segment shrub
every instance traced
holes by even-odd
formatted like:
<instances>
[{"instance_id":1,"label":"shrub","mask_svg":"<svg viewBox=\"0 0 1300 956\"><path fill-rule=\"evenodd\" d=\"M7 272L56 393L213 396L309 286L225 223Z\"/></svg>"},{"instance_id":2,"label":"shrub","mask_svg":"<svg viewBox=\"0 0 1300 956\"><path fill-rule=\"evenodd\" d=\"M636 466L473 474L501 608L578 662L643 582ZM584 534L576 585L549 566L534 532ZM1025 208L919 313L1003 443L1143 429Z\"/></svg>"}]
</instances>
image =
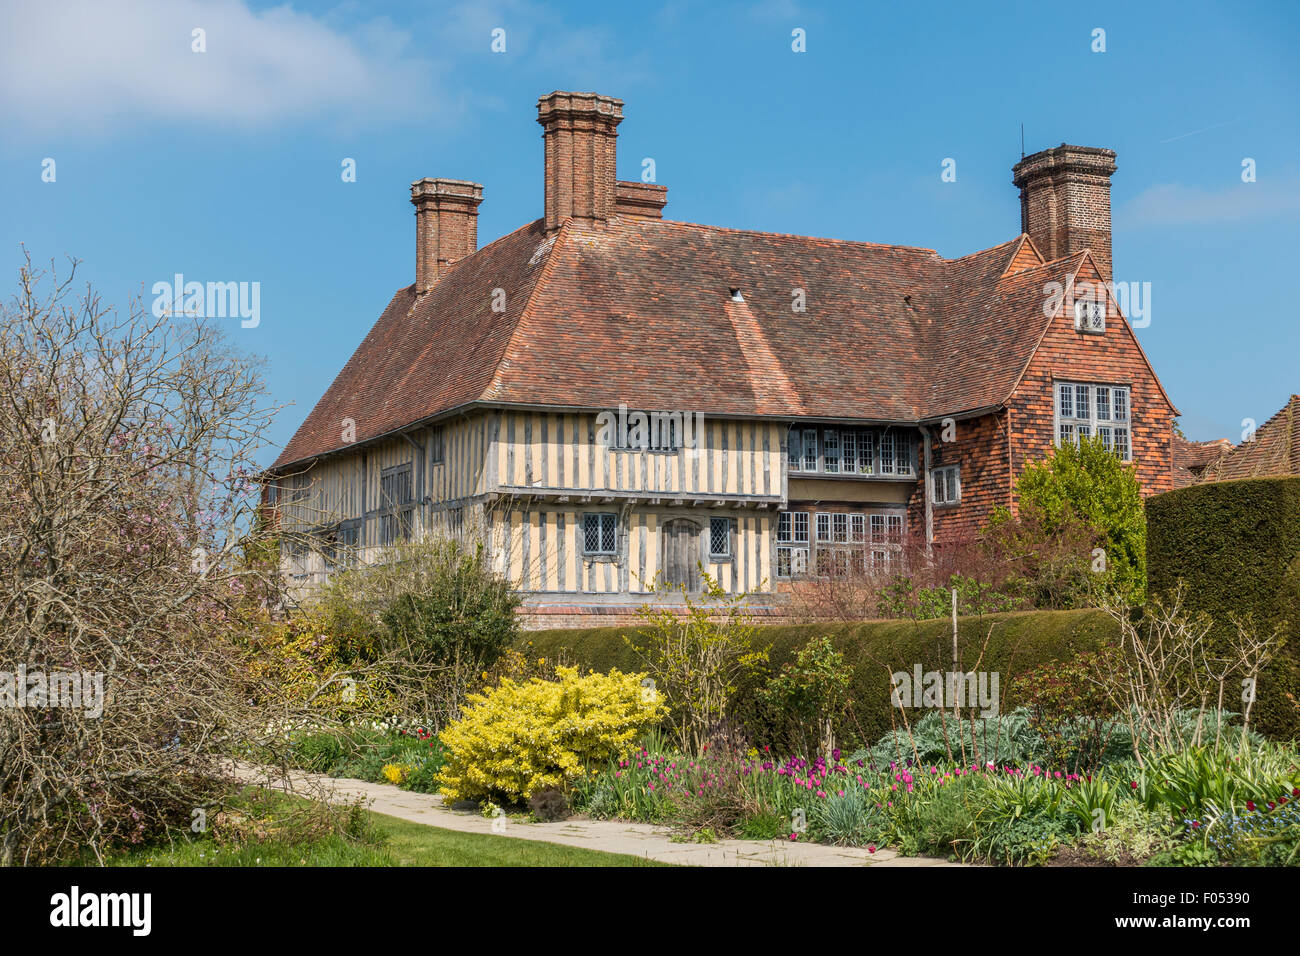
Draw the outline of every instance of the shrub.
<instances>
[{"instance_id":1,"label":"shrub","mask_svg":"<svg viewBox=\"0 0 1300 956\"><path fill-rule=\"evenodd\" d=\"M1117 455L1105 449L1099 437L1057 447L1047 460L1028 464L1015 486L1021 512L1040 515L1044 529L1050 534L1068 527L1075 518L1096 533L1105 552L1104 585L1140 605L1146 589L1146 529L1140 487L1134 466L1123 463Z\"/></svg>"},{"instance_id":2,"label":"shrub","mask_svg":"<svg viewBox=\"0 0 1300 956\"><path fill-rule=\"evenodd\" d=\"M899 574L881 589L876 609L879 616L891 618L909 617L919 620L938 618L950 613L953 589L957 591L958 604L963 613L981 615L1022 609L1025 605L1024 599L969 576L954 574L939 585L927 586L918 583L918 576Z\"/></svg>"},{"instance_id":3,"label":"shrub","mask_svg":"<svg viewBox=\"0 0 1300 956\"><path fill-rule=\"evenodd\" d=\"M948 670L952 662L951 621L942 619L929 621L872 621L848 624L756 626L751 645L768 649L770 665L778 668L791 661L810 640L827 635L851 675L849 702L852 718L846 725L843 750L874 743L898 724L898 715L890 700L890 672L922 664L924 670ZM1000 672L1003 690L1002 710L1014 708L1018 702L1009 688L1014 677L1035 667L1118 641L1118 625L1101 610L1021 612L959 619L959 641L964 669L975 669L976 654L965 649L982 647L983 659L978 669ZM561 653L582 668L636 670L639 660L623 637L644 642L644 632L620 627L528 632L529 653L554 658ZM766 745L780 729L770 724L757 696L765 681L760 673L740 680L728 705L732 717L752 742Z\"/></svg>"},{"instance_id":4,"label":"shrub","mask_svg":"<svg viewBox=\"0 0 1300 956\"><path fill-rule=\"evenodd\" d=\"M535 679L523 684L508 679L482 694L471 694L462 716L443 731L440 738L447 749L446 763L437 777L441 793L450 800L499 800L515 804L546 788L563 788L615 756L626 752L637 735L663 716L664 706L641 690L642 674L594 673L580 676L576 668L559 667L554 680Z\"/></svg>"},{"instance_id":5,"label":"shrub","mask_svg":"<svg viewBox=\"0 0 1300 956\"><path fill-rule=\"evenodd\" d=\"M1034 669L1016 679L1015 690L1025 704L1029 727L1040 739L1043 752L1040 757L1054 767L1067 767L1074 772L1097 768L1104 759L1112 728L1116 723L1108 693L1097 678L1099 671L1109 671L1111 666L1099 664L1099 656L1113 657L1117 652L1109 647L1099 652L1086 652L1065 662L1057 662Z\"/></svg>"},{"instance_id":6,"label":"shrub","mask_svg":"<svg viewBox=\"0 0 1300 956\"><path fill-rule=\"evenodd\" d=\"M835 747L835 732L841 724L847 702L851 675L840 652L835 649L829 637L824 635L808 642L759 692L760 702L768 709L769 719L774 726L787 728L784 734L778 733L775 738L798 753L809 755L818 750L828 758Z\"/></svg>"},{"instance_id":7,"label":"shrub","mask_svg":"<svg viewBox=\"0 0 1300 956\"><path fill-rule=\"evenodd\" d=\"M745 594L729 595L708 572L700 571L704 584L702 602L696 602L683 586L680 590L685 608L684 616L672 608L658 608L644 604L640 610L645 626L639 634L622 638L654 680L654 691L664 697L680 747L697 755L724 724L730 699L741 679L759 673L767 661L768 650L755 645L753 628L743 607ZM657 578L650 590L664 590Z\"/></svg>"},{"instance_id":8,"label":"shrub","mask_svg":"<svg viewBox=\"0 0 1300 956\"><path fill-rule=\"evenodd\" d=\"M290 748L290 758L294 766L310 772L324 773L334 768L344 758L344 746L338 734L326 732L306 734L294 740Z\"/></svg>"},{"instance_id":9,"label":"shrub","mask_svg":"<svg viewBox=\"0 0 1300 956\"><path fill-rule=\"evenodd\" d=\"M995 510L984 532L984 543L1004 575L1002 589L1029 607L1062 609L1086 606L1098 582L1092 568L1092 552L1101 542L1101 535L1070 511L1049 518L1041 507L1029 502L1022 504L1016 516L1003 506Z\"/></svg>"},{"instance_id":10,"label":"shrub","mask_svg":"<svg viewBox=\"0 0 1300 956\"><path fill-rule=\"evenodd\" d=\"M1208 640L1215 649L1226 646L1235 634L1234 617L1265 633L1280 624L1287 642L1280 656L1263 672L1251 721L1268 735L1286 739L1300 735L1300 576L1300 478L1263 478L1196 485L1152 497L1147 503L1148 547L1152 594L1171 596L1183 581L1188 610L1207 614L1212 622Z\"/></svg>"}]
</instances>

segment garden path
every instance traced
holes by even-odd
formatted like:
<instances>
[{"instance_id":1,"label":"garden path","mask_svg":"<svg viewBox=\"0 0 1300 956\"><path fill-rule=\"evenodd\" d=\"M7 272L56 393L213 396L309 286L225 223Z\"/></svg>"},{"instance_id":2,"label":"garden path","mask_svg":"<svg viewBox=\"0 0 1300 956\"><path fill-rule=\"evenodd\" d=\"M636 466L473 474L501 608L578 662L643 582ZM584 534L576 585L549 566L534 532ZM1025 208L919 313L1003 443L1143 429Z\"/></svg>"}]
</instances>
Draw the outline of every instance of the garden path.
<instances>
[{"instance_id":1,"label":"garden path","mask_svg":"<svg viewBox=\"0 0 1300 956\"><path fill-rule=\"evenodd\" d=\"M962 865L937 858L904 856L883 847L872 853L866 849L782 840L762 841L729 839L707 844L672 842L673 830L664 826L616 821L578 819L549 823L492 820L472 811L455 811L446 806L440 796L402 790L394 786L352 779L297 772L270 785L283 790L327 799L333 803L348 803L361 796L374 812L453 831L500 835L636 856L669 863L694 866L841 866L942 867ZM251 767L240 767L238 772L245 778L266 785L265 774Z\"/></svg>"}]
</instances>

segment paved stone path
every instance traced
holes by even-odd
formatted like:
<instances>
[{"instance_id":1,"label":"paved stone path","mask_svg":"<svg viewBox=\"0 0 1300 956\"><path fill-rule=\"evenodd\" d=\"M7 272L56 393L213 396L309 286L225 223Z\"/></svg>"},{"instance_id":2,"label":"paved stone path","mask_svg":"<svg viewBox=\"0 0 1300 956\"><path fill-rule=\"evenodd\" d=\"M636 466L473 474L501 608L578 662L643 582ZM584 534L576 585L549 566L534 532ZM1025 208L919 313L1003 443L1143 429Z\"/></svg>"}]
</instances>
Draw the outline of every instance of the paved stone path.
<instances>
[{"instance_id":1,"label":"paved stone path","mask_svg":"<svg viewBox=\"0 0 1300 956\"><path fill-rule=\"evenodd\" d=\"M636 856L669 863L698 866L845 866L942 867L962 865L934 858L900 856L897 852L882 848L871 854L866 849L787 841L724 840L711 844L674 843L672 828L648 824L582 819L551 823L505 822L504 828L474 811L451 811L438 795L410 792L389 785L296 772L289 779L269 784L282 790L319 797L321 789L330 802L348 803L362 796L372 811L404 820L460 832L492 834ZM239 768L240 776L266 785L265 776L257 775L252 768Z\"/></svg>"}]
</instances>

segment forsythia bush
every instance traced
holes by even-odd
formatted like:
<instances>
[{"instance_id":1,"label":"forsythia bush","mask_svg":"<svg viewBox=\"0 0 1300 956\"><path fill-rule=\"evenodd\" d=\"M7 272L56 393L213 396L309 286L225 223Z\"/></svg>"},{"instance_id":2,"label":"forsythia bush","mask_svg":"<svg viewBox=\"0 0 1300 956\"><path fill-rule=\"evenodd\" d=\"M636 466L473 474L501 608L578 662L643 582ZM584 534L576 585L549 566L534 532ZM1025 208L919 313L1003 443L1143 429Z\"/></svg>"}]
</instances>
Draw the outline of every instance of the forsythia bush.
<instances>
[{"instance_id":1,"label":"forsythia bush","mask_svg":"<svg viewBox=\"0 0 1300 956\"><path fill-rule=\"evenodd\" d=\"M450 800L494 799L518 803L542 788L561 787L626 751L639 734L660 719L665 709L654 694L643 694L642 674L624 674L616 670L580 676L577 668L556 667L554 680L535 679L522 683L506 678L485 693L470 695L461 719L448 726L440 735L447 752L445 765L438 776L441 793Z\"/></svg>"}]
</instances>

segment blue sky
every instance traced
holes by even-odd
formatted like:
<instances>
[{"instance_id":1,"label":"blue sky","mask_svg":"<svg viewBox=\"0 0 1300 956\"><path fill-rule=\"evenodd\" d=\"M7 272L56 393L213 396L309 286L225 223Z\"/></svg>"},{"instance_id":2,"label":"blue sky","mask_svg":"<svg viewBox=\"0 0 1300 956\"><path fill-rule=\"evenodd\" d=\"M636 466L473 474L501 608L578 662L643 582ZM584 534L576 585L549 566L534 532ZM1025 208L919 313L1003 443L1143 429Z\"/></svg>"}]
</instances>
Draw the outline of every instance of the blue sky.
<instances>
[{"instance_id":1,"label":"blue sky","mask_svg":"<svg viewBox=\"0 0 1300 956\"><path fill-rule=\"evenodd\" d=\"M1028 152L1066 141L1118 151L1113 193L1115 279L1151 283L1151 323L1137 333L1193 438L1241 437L1242 419L1266 420L1299 387L1300 323L1291 295L1300 224L1300 4L1280 3L908 4L762 4L307 3L279 6L247 0L67 0L39 4L0 0L0 259L11 295L23 242L38 260L73 255L107 300L121 304L180 272L190 279L261 283L261 324L247 329L230 319L233 340L267 358L274 397L288 403L272 437L285 443L397 290L414 277L414 220L408 183L425 175L472 179L486 186L478 227L481 245L542 214L542 150L535 98L554 89L596 90L626 101L619 141L619 178L639 179L643 157L655 159L658 182L669 187L668 218L734 227L923 246L956 257L1004 240L1019 232L1018 196L1010 181L1023 123ZM341 181L343 159L356 159L357 182ZM956 159L956 182L939 179L944 158ZM806 31L806 53L790 49L795 28ZM194 28L205 30L206 53L192 52ZM505 53L490 49L495 28L505 29ZM1255 161L1256 182L1241 181L1246 158ZM55 160L55 182L41 180L45 159ZM1092 52L1096 28L1105 30L1105 52Z\"/></svg>"}]
</instances>

